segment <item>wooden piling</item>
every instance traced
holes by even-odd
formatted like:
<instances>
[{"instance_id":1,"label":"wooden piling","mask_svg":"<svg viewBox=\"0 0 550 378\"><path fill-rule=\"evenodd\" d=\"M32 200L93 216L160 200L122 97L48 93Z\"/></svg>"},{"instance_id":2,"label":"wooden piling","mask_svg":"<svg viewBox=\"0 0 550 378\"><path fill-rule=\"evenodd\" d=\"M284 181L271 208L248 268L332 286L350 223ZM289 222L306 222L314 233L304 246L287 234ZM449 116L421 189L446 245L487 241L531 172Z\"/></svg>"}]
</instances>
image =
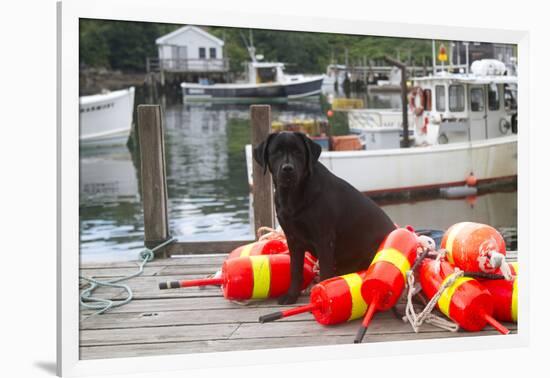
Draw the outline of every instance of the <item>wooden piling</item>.
<instances>
[{"instance_id":1,"label":"wooden piling","mask_svg":"<svg viewBox=\"0 0 550 378\"><path fill-rule=\"evenodd\" d=\"M409 141L408 112L408 103L407 99L408 91L406 81L407 83L407 66L403 63L399 61L386 56L385 59L388 63L392 64L401 69L401 89L402 111L403 137L404 147L409 147L410 143Z\"/></svg>"},{"instance_id":2,"label":"wooden piling","mask_svg":"<svg viewBox=\"0 0 550 378\"><path fill-rule=\"evenodd\" d=\"M264 174L264 170L254 159L253 166L253 198L254 220L254 230L256 231L260 226L274 227L275 223L274 219L273 196L273 191L271 175L269 171ZM260 143L265 140L271 131L271 107L268 105L252 105L250 108L250 113L252 136L252 148L256 147Z\"/></svg>"},{"instance_id":3,"label":"wooden piling","mask_svg":"<svg viewBox=\"0 0 550 378\"><path fill-rule=\"evenodd\" d=\"M166 166L165 162L164 135L161 107L158 105L139 105L137 109L138 115L138 131L140 144L141 170L142 199L144 210L144 220L145 242L146 247L152 248L166 240L169 236L167 200Z\"/></svg>"}]
</instances>

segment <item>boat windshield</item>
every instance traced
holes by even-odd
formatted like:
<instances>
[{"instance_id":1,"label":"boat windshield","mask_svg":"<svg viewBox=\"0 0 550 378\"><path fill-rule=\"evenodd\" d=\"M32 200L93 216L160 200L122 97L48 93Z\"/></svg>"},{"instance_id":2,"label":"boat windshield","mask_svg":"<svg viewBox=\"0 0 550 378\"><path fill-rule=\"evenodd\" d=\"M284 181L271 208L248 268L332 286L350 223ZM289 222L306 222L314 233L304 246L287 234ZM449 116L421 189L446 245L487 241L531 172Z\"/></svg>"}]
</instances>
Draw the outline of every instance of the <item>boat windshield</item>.
<instances>
[{"instance_id":1,"label":"boat windshield","mask_svg":"<svg viewBox=\"0 0 550 378\"><path fill-rule=\"evenodd\" d=\"M257 69L256 82L259 83L268 83L275 82L277 78L277 72L276 67L259 67Z\"/></svg>"}]
</instances>

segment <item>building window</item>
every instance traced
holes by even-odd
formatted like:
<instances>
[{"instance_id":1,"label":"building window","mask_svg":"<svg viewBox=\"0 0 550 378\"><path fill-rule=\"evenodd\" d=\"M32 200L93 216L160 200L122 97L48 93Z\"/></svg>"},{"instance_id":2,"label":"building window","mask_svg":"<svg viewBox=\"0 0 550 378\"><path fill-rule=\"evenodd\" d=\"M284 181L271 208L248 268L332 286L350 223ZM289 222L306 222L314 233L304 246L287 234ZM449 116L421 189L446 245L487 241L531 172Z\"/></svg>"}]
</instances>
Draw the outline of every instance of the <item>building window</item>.
<instances>
[{"instance_id":1,"label":"building window","mask_svg":"<svg viewBox=\"0 0 550 378\"><path fill-rule=\"evenodd\" d=\"M470 99L471 111L476 112L484 111L484 102L483 89L481 88L471 88L470 93Z\"/></svg>"},{"instance_id":2,"label":"building window","mask_svg":"<svg viewBox=\"0 0 550 378\"><path fill-rule=\"evenodd\" d=\"M449 85L449 110L453 112L459 112L464 111L465 107L464 90L464 85Z\"/></svg>"},{"instance_id":3,"label":"building window","mask_svg":"<svg viewBox=\"0 0 550 378\"><path fill-rule=\"evenodd\" d=\"M205 59L206 57L206 48L202 47L200 47L199 50L199 58L201 59Z\"/></svg>"},{"instance_id":4,"label":"building window","mask_svg":"<svg viewBox=\"0 0 550 378\"><path fill-rule=\"evenodd\" d=\"M442 85L437 85L436 88L436 110L439 111L445 111L445 87Z\"/></svg>"},{"instance_id":5,"label":"building window","mask_svg":"<svg viewBox=\"0 0 550 378\"><path fill-rule=\"evenodd\" d=\"M497 84L493 84L488 86L488 109L492 111L499 110L500 106L500 100L498 88Z\"/></svg>"},{"instance_id":6,"label":"building window","mask_svg":"<svg viewBox=\"0 0 550 378\"><path fill-rule=\"evenodd\" d=\"M431 111L432 109L432 93L431 89L426 89L423 91L424 103L424 110L427 111Z\"/></svg>"},{"instance_id":7,"label":"building window","mask_svg":"<svg viewBox=\"0 0 550 378\"><path fill-rule=\"evenodd\" d=\"M209 55L210 59L216 59L216 48L210 48L209 51L210 54Z\"/></svg>"}]
</instances>

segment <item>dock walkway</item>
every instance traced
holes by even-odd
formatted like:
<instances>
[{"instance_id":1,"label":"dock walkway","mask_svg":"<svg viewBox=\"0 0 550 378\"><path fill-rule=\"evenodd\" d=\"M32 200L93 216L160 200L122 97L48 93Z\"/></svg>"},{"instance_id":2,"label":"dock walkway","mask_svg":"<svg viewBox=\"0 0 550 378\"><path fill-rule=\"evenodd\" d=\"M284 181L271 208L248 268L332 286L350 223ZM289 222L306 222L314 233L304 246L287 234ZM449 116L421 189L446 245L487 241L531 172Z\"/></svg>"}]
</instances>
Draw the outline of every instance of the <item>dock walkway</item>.
<instances>
[{"instance_id":1,"label":"dock walkway","mask_svg":"<svg viewBox=\"0 0 550 378\"><path fill-rule=\"evenodd\" d=\"M143 275L127 281L134 292L134 300L129 304L113 309L102 315L90 316L94 312L81 307L80 314L80 359L91 359L244 350L352 343L360 321L327 327L317 324L310 314L303 314L271 323L260 324L257 317L288 306L279 306L275 300L254 302L244 306L225 300L217 287L158 290L158 283L162 281L203 277L217 271L226 257L225 253L212 255L194 255L154 260L146 265ZM369 342L488 335L498 333L489 327L478 333L461 331L453 333L428 325L423 326L420 333L414 333L411 326L396 318L392 312L378 313L368 330L364 342ZM133 262L89 263L81 265L80 274L88 277L92 276L100 279L115 278L135 272L137 263ZM122 289L101 288L96 291L96 295L113 299L124 299L125 293ZM298 303L307 303L308 297L303 294ZM516 324L505 323L507 327L516 332ZM516 260L516 253L510 253L509 260ZM85 286L81 280L81 289Z\"/></svg>"}]
</instances>

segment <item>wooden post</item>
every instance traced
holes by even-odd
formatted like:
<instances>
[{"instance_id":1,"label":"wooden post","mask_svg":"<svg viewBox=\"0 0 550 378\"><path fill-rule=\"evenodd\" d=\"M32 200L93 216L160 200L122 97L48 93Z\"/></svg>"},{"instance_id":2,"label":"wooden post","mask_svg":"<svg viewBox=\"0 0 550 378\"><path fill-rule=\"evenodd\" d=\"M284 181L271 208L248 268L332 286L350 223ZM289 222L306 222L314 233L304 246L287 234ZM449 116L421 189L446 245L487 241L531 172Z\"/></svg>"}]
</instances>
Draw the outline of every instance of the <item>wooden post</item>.
<instances>
[{"instance_id":1,"label":"wooden post","mask_svg":"<svg viewBox=\"0 0 550 378\"><path fill-rule=\"evenodd\" d=\"M271 176L268 170L265 175L262 167L253 159L253 198L254 220L254 233L262 226L274 228L273 190ZM256 147L260 143L265 140L271 131L271 107L268 105L252 105L250 108L250 114L252 134L252 148Z\"/></svg>"},{"instance_id":2,"label":"wooden post","mask_svg":"<svg viewBox=\"0 0 550 378\"><path fill-rule=\"evenodd\" d=\"M387 62L396 66L401 69L401 86L402 108L402 117L403 131L404 147L409 147L408 116L408 105L407 96L408 92L406 83L407 79L407 73L405 64L397 60L395 60L389 57L384 57Z\"/></svg>"},{"instance_id":3,"label":"wooden post","mask_svg":"<svg viewBox=\"0 0 550 378\"><path fill-rule=\"evenodd\" d=\"M141 168L142 199L144 211L144 222L145 244L147 248L152 248L169 238L169 232L167 208L167 191L165 161L164 136L161 108L159 105L139 105L137 109L138 115L138 126L140 146Z\"/></svg>"}]
</instances>

